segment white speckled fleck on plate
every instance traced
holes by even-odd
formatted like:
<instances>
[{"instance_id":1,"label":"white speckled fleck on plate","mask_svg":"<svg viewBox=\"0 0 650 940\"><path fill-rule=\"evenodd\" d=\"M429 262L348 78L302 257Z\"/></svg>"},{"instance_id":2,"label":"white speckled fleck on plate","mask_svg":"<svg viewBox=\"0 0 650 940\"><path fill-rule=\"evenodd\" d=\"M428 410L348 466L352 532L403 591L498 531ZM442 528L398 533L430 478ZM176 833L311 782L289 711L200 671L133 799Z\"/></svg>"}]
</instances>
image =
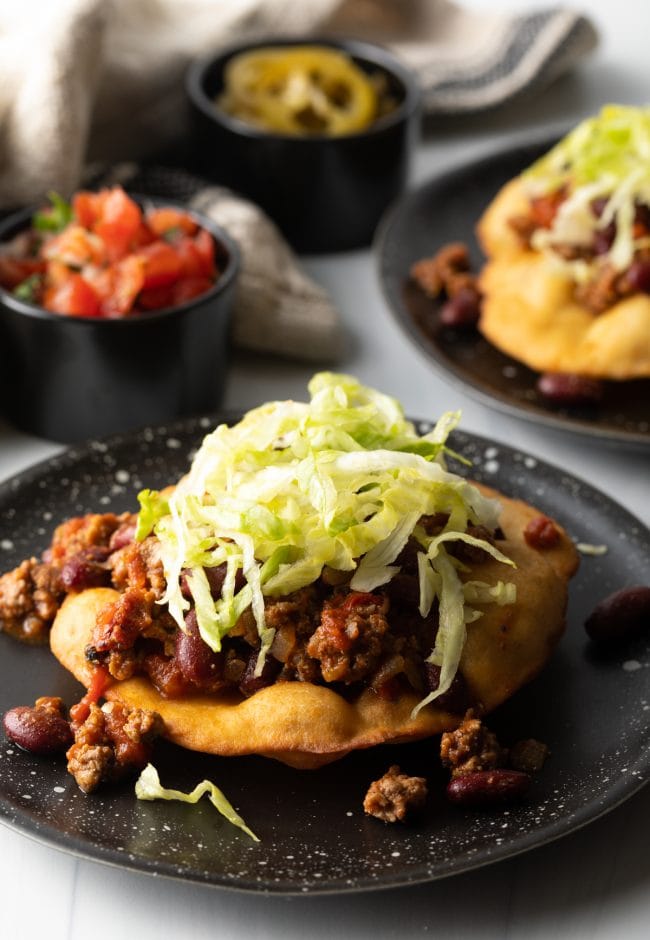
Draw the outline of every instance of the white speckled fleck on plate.
<instances>
[{"instance_id":1,"label":"white speckled fleck on plate","mask_svg":"<svg viewBox=\"0 0 650 940\"><path fill-rule=\"evenodd\" d=\"M505 446L457 432L451 444L473 461L472 475L557 517L577 541L608 546L606 555L584 558L572 586L567 635L544 673L489 720L505 744L534 735L549 745L553 753L523 804L496 812L466 812L449 805L444 798L445 776L438 765L435 743L376 749L354 755L318 771L300 772L263 758L223 759L187 752L163 743L155 758L164 785L188 789L207 776L219 784L262 840L258 845L222 820L207 801L194 807L170 803L138 803L129 784L88 797L79 790L62 763L31 756L3 740L0 744L0 819L35 839L89 858L142 871L237 889L281 893L345 892L425 882L503 859L560 837L600 817L637 791L650 775L650 640L638 640L609 660L594 657L581 626L595 600L624 585L647 581L650 564L650 534L640 522L598 491L559 470ZM131 509L141 487L163 487L186 471L193 449L216 419L210 417L125 435L70 450L0 485L0 570L10 569L24 557L42 552L55 525L68 516L93 511ZM33 649L0 635L0 712L44 694L59 695L72 704L81 689L45 649ZM424 818L412 826L388 826L364 815L360 805L369 782L382 774L395 761L407 772L428 776L431 794Z\"/></svg>"}]
</instances>

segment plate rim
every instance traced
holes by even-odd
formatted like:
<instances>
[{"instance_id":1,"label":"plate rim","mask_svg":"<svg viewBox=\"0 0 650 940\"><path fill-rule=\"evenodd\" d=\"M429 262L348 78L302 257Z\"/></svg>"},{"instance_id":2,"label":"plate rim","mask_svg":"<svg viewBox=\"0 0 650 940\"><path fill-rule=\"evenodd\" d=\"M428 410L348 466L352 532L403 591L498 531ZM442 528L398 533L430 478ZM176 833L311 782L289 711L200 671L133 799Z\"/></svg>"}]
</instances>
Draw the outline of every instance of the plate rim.
<instances>
[{"instance_id":1,"label":"plate rim","mask_svg":"<svg viewBox=\"0 0 650 940\"><path fill-rule=\"evenodd\" d=\"M647 433L606 428L571 417L564 418L551 412L529 411L500 391L488 392L476 382L460 374L440 353L436 344L419 328L396 292L386 265L386 244L397 219L404 215L408 208L431 189L487 165L491 166L499 160L511 156L517 150L530 150L540 147L551 147L563 134L562 129L547 129L543 132L518 137L508 144L492 148L477 158L464 160L454 166L448 166L430 176L395 200L383 214L377 227L371 248L375 264L375 270L382 296L393 320L415 348L443 379L488 407L523 421L538 424L563 433L578 433L583 437L610 447L621 446L636 450L650 450L650 428ZM512 359L513 366L522 364Z\"/></svg>"},{"instance_id":2,"label":"plate rim","mask_svg":"<svg viewBox=\"0 0 650 940\"><path fill-rule=\"evenodd\" d=\"M650 783L650 749L644 762L645 776L631 774L621 777L608 787L606 794L591 798L576 811L545 824L541 831L535 830L519 836L515 845L505 843L490 845L488 853L477 851L472 857L466 851L446 865L445 869L436 873L407 869L393 877L389 883L363 876L352 885L342 884L340 880L313 882L307 889L302 885L276 884L269 880L260 883L251 876L233 881L206 871L202 876L199 868L190 866L182 870L171 861L119 851L96 841L84 840L75 835L62 833L47 821L33 818L34 812L19 813L0 790L0 824L37 842L75 857L129 871L243 893L288 896L351 894L425 884L492 865L554 842L579 830L615 810ZM0 500L24 486L33 485L43 474L72 466L97 452L98 443L110 450L111 443L123 445L149 431L157 435L191 434L212 428L218 423L241 416L241 412L234 410L220 410L213 413L180 419L161 425L144 427L73 445L58 453L30 465L0 482ZM614 513L624 522L639 528L639 539L646 541L650 550L650 532L645 522L598 487L555 464L535 456L535 471L539 467L580 487L608 514ZM477 448L497 448L512 457L516 454L525 459L529 452L503 441L462 429L452 433ZM418 426L431 426L431 419L409 418ZM640 750L639 761L643 761L644 752ZM650 745L650 726L647 732Z\"/></svg>"}]
</instances>

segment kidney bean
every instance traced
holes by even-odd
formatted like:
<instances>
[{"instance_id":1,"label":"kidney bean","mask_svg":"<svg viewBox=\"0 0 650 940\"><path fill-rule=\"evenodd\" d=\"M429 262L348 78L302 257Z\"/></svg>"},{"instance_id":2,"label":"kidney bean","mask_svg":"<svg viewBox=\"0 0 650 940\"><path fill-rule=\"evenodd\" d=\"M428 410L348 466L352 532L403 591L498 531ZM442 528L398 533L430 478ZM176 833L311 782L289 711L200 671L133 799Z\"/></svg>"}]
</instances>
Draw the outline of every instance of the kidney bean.
<instances>
[{"instance_id":1,"label":"kidney bean","mask_svg":"<svg viewBox=\"0 0 650 940\"><path fill-rule=\"evenodd\" d=\"M585 628L592 641L604 646L615 646L633 638L644 630L650 632L650 586L636 585L619 590L600 601L585 622Z\"/></svg>"},{"instance_id":2,"label":"kidney bean","mask_svg":"<svg viewBox=\"0 0 650 940\"><path fill-rule=\"evenodd\" d=\"M461 673L457 672L448 690L433 701L441 708L455 714L463 715L473 704L467 685ZM432 663L424 662L425 685L428 692L437 690L440 682L440 667Z\"/></svg>"},{"instance_id":3,"label":"kidney bean","mask_svg":"<svg viewBox=\"0 0 650 940\"><path fill-rule=\"evenodd\" d=\"M249 656L243 678L239 686L239 690L244 696L249 697L265 687L272 685L282 665L271 656L267 654L262 672L260 676L254 676L258 658L258 650L253 650Z\"/></svg>"},{"instance_id":4,"label":"kidney bean","mask_svg":"<svg viewBox=\"0 0 650 940\"><path fill-rule=\"evenodd\" d=\"M541 375L536 386L537 392L548 402L558 405L582 405L595 404L601 401L604 391L604 385L600 380L569 373L557 373L549 372Z\"/></svg>"},{"instance_id":5,"label":"kidney bean","mask_svg":"<svg viewBox=\"0 0 650 940\"><path fill-rule=\"evenodd\" d=\"M212 597L218 600L221 596L223 587L227 571L227 565L224 563L217 566L203 568L209 585Z\"/></svg>"},{"instance_id":6,"label":"kidney bean","mask_svg":"<svg viewBox=\"0 0 650 940\"><path fill-rule=\"evenodd\" d=\"M598 197L592 200L590 204L590 207L595 217L600 218L601 214L602 215L609 200L609 197L605 196L601 196L603 197Z\"/></svg>"},{"instance_id":7,"label":"kidney bean","mask_svg":"<svg viewBox=\"0 0 650 940\"><path fill-rule=\"evenodd\" d=\"M474 328L480 317L480 294L472 287L462 287L440 308L440 322L445 326L462 329Z\"/></svg>"},{"instance_id":8,"label":"kidney bean","mask_svg":"<svg viewBox=\"0 0 650 940\"><path fill-rule=\"evenodd\" d=\"M519 771L502 769L476 771L452 778L447 787L447 796L450 801L460 806L471 808L498 806L514 802L522 797L527 792L532 778L527 774Z\"/></svg>"},{"instance_id":9,"label":"kidney bean","mask_svg":"<svg viewBox=\"0 0 650 940\"><path fill-rule=\"evenodd\" d=\"M179 629L176 634L175 643L175 658L184 678L201 688L207 688L220 685L223 671L223 654L215 652L205 643L200 634L195 611L191 610L185 617L185 631Z\"/></svg>"},{"instance_id":10,"label":"kidney bean","mask_svg":"<svg viewBox=\"0 0 650 940\"><path fill-rule=\"evenodd\" d=\"M629 289L633 292L650 293L650 260L644 260L638 259L633 261L625 276L625 280Z\"/></svg>"},{"instance_id":11,"label":"kidney bean","mask_svg":"<svg viewBox=\"0 0 650 940\"><path fill-rule=\"evenodd\" d=\"M88 588L108 585L110 581L110 573L104 564L110 551L107 547L99 546L90 546L68 559L63 565L60 576L62 584L67 591L80 591Z\"/></svg>"},{"instance_id":12,"label":"kidney bean","mask_svg":"<svg viewBox=\"0 0 650 940\"><path fill-rule=\"evenodd\" d=\"M531 519L524 530L524 538L527 544L536 549L541 549L550 548L554 546L559 542L560 536L559 530L553 521L544 515L540 515Z\"/></svg>"},{"instance_id":13,"label":"kidney bean","mask_svg":"<svg viewBox=\"0 0 650 940\"><path fill-rule=\"evenodd\" d=\"M23 749L39 755L49 755L65 751L73 743L73 737L69 722L64 717L60 709L38 705L39 699L35 706L18 706L8 711L3 718L4 731L9 739ZM61 702L54 698L42 701Z\"/></svg>"},{"instance_id":14,"label":"kidney bean","mask_svg":"<svg viewBox=\"0 0 650 940\"><path fill-rule=\"evenodd\" d=\"M225 563L216 566L203 568L209 584L212 597L217 600L221 597L223 586L227 571L227 567ZM188 571L184 570L181 574L181 593L189 600L192 596L189 584ZM245 578L240 568L236 573L234 589L236 594L245 584Z\"/></svg>"},{"instance_id":15,"label":"kidney bean","mask_svg":"<svg viewBox=\"0 0 650 940\"><path fill-rule=\"evenodd\" d=\"M593 250L596 255L604 254L610 250L616 236L616 225L612 222L604 228L596 231L593 241Z\"/></svg>"},{"instance_id":16,"label":"kidney bean","mask_svg":"<svg viewBox=\"0 0 650 940\"><path fill-rule=\"evenodd\" d=\"M136 522L127 522L118 527L112 535L109 542L109 546L110 552L112 552L125 547L134 541L136 529Z\"/></svg>"},{"instance_id":17,"label":"kidney bean","mask_svg":"<svg viewBox=\"0 0 650 940\"><path fill-rule=\"evenodd\" d=\"M174 657L170 658L161 653L155 651L146 654L142 663L144 669L154 686L167 698L179 698L185 696L195 688L192 684L187 681L181 671L177 661Z\"/></svg>"},{"instance_id":18,"label":"kidney bean","mask_svg":"<svg viewBox=\"0 0 650 940\"><path fill-rule=\"evenodd\" d=\"M650 230L650 206L642 203L637 203L635 206L634 224L641 226L647 230Z\"/></svg>"},{"instance_id":19,"label":"kidney bean","mask_svg":"<svg viewBox=\"0 0 650 940\"><path fill-rule=\"evenodd\" d=\"M402 687L399 676L395 675L388 678L377 685L375 690L379 697L387 701L396 701Z\"/></svg>"}]
</instances>

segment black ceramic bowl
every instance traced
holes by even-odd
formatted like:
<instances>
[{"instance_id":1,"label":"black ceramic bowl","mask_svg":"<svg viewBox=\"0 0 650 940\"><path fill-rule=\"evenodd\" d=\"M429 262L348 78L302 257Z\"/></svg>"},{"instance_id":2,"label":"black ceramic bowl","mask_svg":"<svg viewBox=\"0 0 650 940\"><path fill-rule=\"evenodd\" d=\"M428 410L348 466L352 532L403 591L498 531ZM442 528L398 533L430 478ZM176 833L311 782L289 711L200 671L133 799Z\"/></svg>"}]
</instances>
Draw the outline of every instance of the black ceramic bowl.
<instances>
[{"instance_id":1,"label":"black ceramic bowl","mask_svg":"<svg viewBox=\"0 0 650 940\"><path fill-rule=\"evenodd\" d=\"M211 410L221 403L228 365L230 315L240 252L229 235L204 216L190 212L213 236L220 275L212 289L180 306L118 319L82 318L53 313L16 298L12 293L0 288L0 412L17 427L41 437L63 442L73 442ZM35 206L12 215L0 224L0 243L5 242L29 226ZM147 199L149 205L170 205L165 201Z\"/></svg>"},{"instance_id":2,"label":"black ceramic bowl","mask_svg":"<svg viewBox=\"0 0 650 940\"><path fill-rule=\"evenodd\" d=\"M236 47L194 63L187 74L187 87L194 118L196 156L205 175L250 197L270 214L296 249L307 253L344 250L369 245L383 210L403 190L417 133L420 95L416 77L383 48L355 40L269 39ZM362 132L336 137L322 135L292 136L261 130L223 112L214 101L223 89L225 64L236 54L263 46L303 45L326 45L346 52L366 73L383 73L389 93L397 106Z\"/></svg>"}]
</instances>

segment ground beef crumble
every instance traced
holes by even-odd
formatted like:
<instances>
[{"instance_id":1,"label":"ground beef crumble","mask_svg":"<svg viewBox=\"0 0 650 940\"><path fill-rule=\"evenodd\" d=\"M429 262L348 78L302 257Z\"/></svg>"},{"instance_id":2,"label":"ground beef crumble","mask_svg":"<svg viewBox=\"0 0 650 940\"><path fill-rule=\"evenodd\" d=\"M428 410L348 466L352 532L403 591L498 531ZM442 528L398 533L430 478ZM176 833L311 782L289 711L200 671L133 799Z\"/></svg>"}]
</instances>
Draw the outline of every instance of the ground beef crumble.
<instances>
[{"instance_id":1,"label":"ground beef crumble","mask_svg":"<svg viewBox=\"0 0 650 940\"><path fill-rule=\"evenodd\" d=\"M412 265L410 275L413 280L429 297L436 298L443 294L450 298L455 296L463 289L476 289L477 279L475 275L471 273L471 264L468 247L463 243L456 242L445 245L437 253L430 257L422 259Z\"/></svg>"},{"instance_id":2,"label":"ground beef crumble","mask_svg":"<svg viewBox=\"0 0 650 940\"><path fill-rule=\"evenodd\" d=\"M166 586L162 562L160 542L153 536L149 536L141 542L132 541L114 551L108 561L113 586L119 591L124 591L130 588L137 588L150 592L155 600L159 600L163 596Z\"/></svg>"},{"instance_id":3,"label":"ground beef crumble","mask_svg":"<svg viewBox=\"0 0 650 940\"><path fill-rule=\"evenodd\" d=\"M65 593L60 577L60 570L33 557L22 562L16 569L0 576L0 629L22 641L31 644L46 643L49 629Z\"/></svg>"},{"instance_id":4,"label":"ground beef crumble","mask_svg":"<svg viewBox=\"0 0 650 940\"><path fill-rule=\"evenodd\" d=\"M363 802L363 808L366 813L384 821L392 823L399 821L403 822L410 816L423 808L428 794L427 784L425 778L411 776L401 773L399 765L393 765L382 777L371 783Z\"/></svg>"},{"instance_id":5,"label":"ground beef crumble","mask_svg":"<svg viewBox=\"0 0 650 940\"><path fill-rule=\"evenodd\" d=\"M95 704L90 705L89 715L74 731L74 742L67 752L68 769L83 792L90 793L104 783L114 782L143 768L151 758L153 741L165 730L162 718L155 712L128 706L117 702L107 702L101 708Z\"/></svg>"},{"instance_id":6,"label":"ground beef crumble","mask_svg":"<svg viewBox=\"0 0 650 940\"><path fill-rule=\"evenodd\" d=\"M450 769L452 778L477 771L491 770L503 764L505 753L499 745L496 735L487 729L478 718L469 711L456 730L444 733L441 738L440 755L442 764Z\"/></svg>"},{"instance_id":7,"label":"ground beef crumble","mask_svg":"<svg viewBox=\"0 0 650 940\"><path fill-rule=\"evenodd\" d=\"M389 604L387 597L353 592L324 603L322 610L320 623L308 642L306 649L309 656L319 661L323 680L328 683L340 681L349 684L363 679L377 668L384 649L383 639L390 626L386 616Z\"/></svg>"}]
</instances>

